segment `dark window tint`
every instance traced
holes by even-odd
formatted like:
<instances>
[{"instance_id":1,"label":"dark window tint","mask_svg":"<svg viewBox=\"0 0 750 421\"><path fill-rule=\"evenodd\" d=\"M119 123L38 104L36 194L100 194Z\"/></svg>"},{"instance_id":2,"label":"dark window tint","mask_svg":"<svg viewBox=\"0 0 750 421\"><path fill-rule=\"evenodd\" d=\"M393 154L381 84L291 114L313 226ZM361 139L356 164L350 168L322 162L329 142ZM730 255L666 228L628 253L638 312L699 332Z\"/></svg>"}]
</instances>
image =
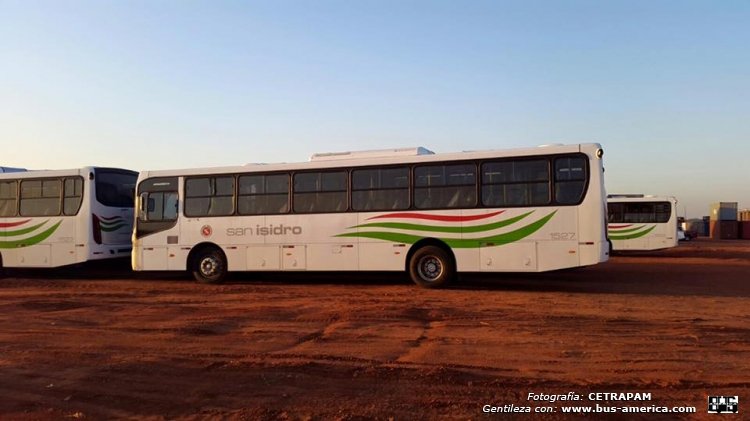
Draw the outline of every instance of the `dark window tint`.
<instances>
[{"instance_id":1,"label":"dark window tint","mask_svg":"<svg viewBox=\"0 0 750 421\"><path fill-rule=\"evenodd\" d=\"M484 184L512 183L547 182L549 178L548 160L545 159L541 160L509 161L490 162L483 165L482 180Z\"/></svg>"},{"instance_id":2,"label":"dark window tint","mask_svg":"<svg viewBox=\"0 0 750 421\"><path fill-rule=\"evenodd\" d=\"M17 190L18 182L14 180L12 181L6 181L0 182L0 217L6 217L15 216L17 211Z\"/></svg>"},{"instance_id":3,"label":"dark window tint","mask_svg":"<svg viewBox=\"0 0 750 421\"><path fill-rule=\"evenodd\" d=\"M671 216L671 207L672 209L671 203L667 202L663 202L659 203L654 203L654 217L656 223L664 223L668 222Z\"/></svg>"},{"instance_id":4,"label":"dark window tint","mask_svg":"<svg viewBox=\"0 0 750 421\"><path fill-rule=\"evenodd\" d=\"M147 198L146 210L148 221L158 222L159 221L173 221L177 219L177 215L178 197L176 192L151 192L153 193L148 193Z\"/></svg>"},{"instance_id":5,"label":"dark window tint","mask_svg":"<svg viewBox=\"0 0 750 421\"><path fill-rule=\"evenodd\" d=\"M212 177L190 178L185 181L185 215L190 217L211 216L220 216L231 215L234 211L234 176L219 176L217 177Z\"/></svg>"},{"instance_id":6,"label":"dark window tint","mask_svg":"<svg viewBox=\"0 0 750 421\"><path fill-rule=\"evenodd\" d=\"M611 223L664 223L668 222L671 216L671 202L621 202L619 203L608 203L608 221Z\"/></svg>"},{"instance_id":7,"label":"dark window tint","mask_svg":"<svg viewBox=\"0 0 750 421\"><path fill-rule=\"evenodd\" d=\"M20 208L20 214L23 216L51 216L60 214L62 183L60 179L46 179L42 180L23 180L21 183Z\"/></svg>"},{"instance_id":8,"label":"dark window tint","mask_svg":"<svg viewBox=\"0 0 750 421\"><path fill-rule=\"evenodd\" d=\"M550 204L549 164L547 159L541 160L501 161L495 162L489 162L482 165L482 205L490 207L531 206Z\"/></svg>"},{"instance_id":9,"label":"dark window tint","mask_svg":"<svg viewBox=\"0 0 750 421\"><path fill-rule=\"evenodd\" d=\"M476 167L472 164L458 164L456 165L443 165L421 166L416 167L414 171L414 203L417 208L424 209L458 208L476 206Z\"/></svg>"},{"instance_id":10,"label":"dark window tint","mask_svg":"<svg viewBox=\"0 0 750 421\"><path fill-rule=\"evenodd\" d=\"M557 203L564 204L574 204L579 203L584 194L587 179L586 160L581 157L566 157L555 159L555 199Z\"/></svg>"},{"instance_id":11,"label":"dark window tint","mask_svg":"<svg viewBox=\"0 0 750 421\"><path fill-rule=\"evenodd\" d=\"M139 202L138 217L136 225L136 237L141 238L148 235L168 230L174 227L178 218L178 177L161 177L159 178L152 178L142 181L138 186Z\"/></svg>"},{"instance_id":12,"label":"dark window tint","mask_svg":"<svg viewBox=\"0 0 750 421\"><path fill-rule=\"evenodd\" d=\"M178 190L178 177L169 177L167 178L152 178L145 180L139 185L138 189L139 193L146 192L164 191L173 192Z\"/></svg>"},{"instance_id":13,"label":"dark window tint","mask_svg":"<svg viewBox=\"0 0 750 421\"><path fill-rule=\"evenodd\" d=\"M79 176L74 178L66 178L64 181L64 188L63 211L64 215L76 215L80 208L82 202L83 192L83 181Z\"/></svg>"},{"instance_id":14,"label":"dark window tint","mask_svg":"<svg viewBox=\"0 0 750 421\"><path fill-rule=\"evenodd\" d=\"M300 173L294 175L294 211L300 213L342 212L347 210L347 173L343 171Z\"/></svg>"},{"instance_id":15,"label":"dark window tint","mask_svg":"<svg viewBox=\"0 0 750 421\"><path fill-rule=\"evenodd\" d=\"M239 176L238 214L246 215L269 214L276 214L287 213L289 209L289 174L276 174L272 175L255 175Z\"/></svg>"},{"instance_id":16,"label":"dark window tint","mask_svg":"<svg viewBox=\"0 0 750 421\"><path fill-rule=\"evenodd\" d=\"M96 198L99 203L106 206L126 208L130 208L134 207L134 198L135 186L137 179L137 174L129 171L122 171L101 169L97 169L95 175L95 180Z\"/></svg>"},{"instance_id":17,"label":"dark window tint","mask_svg":"<svg viewBox=\"0 0 750 421\"><path fill-rule=\"evenodd\" d=\"M409 170L407 166L398 168L372 169L356 170L352 171L352 207L354 211L365 211L386 210L407 209L409 205Z\"/></svg>"},{"instance_id":18,"label":"dark window tint","mask_svg":"<svg viewBox=\"0 0 750 421\"><path fill-rule=\"evenodd\" d=\"M396 168L370 169L355 170L352 172L353 184L353 190L381 189L398 188L408 188L409 184L409 172L408 167L400 167Z\"/></svg>"}]
</instances>

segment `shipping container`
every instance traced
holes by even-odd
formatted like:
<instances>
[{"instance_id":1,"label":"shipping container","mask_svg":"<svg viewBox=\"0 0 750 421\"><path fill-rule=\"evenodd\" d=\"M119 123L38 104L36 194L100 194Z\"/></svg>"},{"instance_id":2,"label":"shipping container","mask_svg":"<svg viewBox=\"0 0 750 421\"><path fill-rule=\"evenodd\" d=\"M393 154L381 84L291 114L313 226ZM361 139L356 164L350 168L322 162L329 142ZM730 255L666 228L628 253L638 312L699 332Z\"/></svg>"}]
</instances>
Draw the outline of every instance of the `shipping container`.
<instances>
[{"instance_id":1,"label":"shipping container","mask_svg":"<svg viewBox=\"0 0 750 421\"><path fill-rule=\"evenodd\" d=\"M687 234L687 232L694 233L699 236L707 236L707 227L706 229L707 224L701 219L688 219L685 224L685 230Z\"/></svg>"},{"instance_id":2,"label":"shipping container","mask_svg":"<svg viewBox=\"0 0 750 421\"><path fill-rule=\"evenodd\" d=\"M750 240L750 221L743 221L739 222L739 233L738 237L742 239L745 239Z\"/></svg>"},{"instance_id":3,"label":"shipping container","mask_svg":"<svg viewBox=\"0 0 750 421\"><path fill-rule=\"evenodd\" d=\"M737 202L719 202L711 204L710 210L710 217L712 221L737 221L737 212L738 206Z\"/></svg>"},{"instance_id":4,"label":"shipping container","mask_svg":"<svg viewBox=\"0 0 750 421\"><path fill-rule=\"evenodd\" d=\"M710 223L710 237L715 240L727 240L738 239L738 225L739 225L737 221L714 221L713 219Z\"/></svg>"},{"instance_id":5,"label":"shipping container","mask_svg":"<svg viewBox=\"0 0 750 421\"><path fill-rule=\"evenodd\" d=\"M739 220L742 221L750 221L750 209L744 209L740 211L739 212Z\"/></svg>"}]
</instances>

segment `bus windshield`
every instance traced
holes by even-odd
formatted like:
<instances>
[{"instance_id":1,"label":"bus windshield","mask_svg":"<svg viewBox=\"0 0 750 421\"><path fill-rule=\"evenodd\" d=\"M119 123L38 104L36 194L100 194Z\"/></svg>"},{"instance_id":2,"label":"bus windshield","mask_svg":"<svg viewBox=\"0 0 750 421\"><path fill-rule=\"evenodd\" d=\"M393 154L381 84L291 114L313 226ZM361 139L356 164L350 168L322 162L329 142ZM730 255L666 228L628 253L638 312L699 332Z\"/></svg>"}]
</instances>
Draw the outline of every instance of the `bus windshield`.
<instances>
[{"instance_id":1,"label":"bus windshield","mask_svg":"<svg viewBox=\"0 0 750 421\"><path fill-rule=\"evenodd\" d=\"M98 169L96 173L95 183L96 187L96 198L98 202L105 206L113 207L130 208L134 208L134 194L138 173L128 171L116 170Z\"/></svg>"}]
</instances>

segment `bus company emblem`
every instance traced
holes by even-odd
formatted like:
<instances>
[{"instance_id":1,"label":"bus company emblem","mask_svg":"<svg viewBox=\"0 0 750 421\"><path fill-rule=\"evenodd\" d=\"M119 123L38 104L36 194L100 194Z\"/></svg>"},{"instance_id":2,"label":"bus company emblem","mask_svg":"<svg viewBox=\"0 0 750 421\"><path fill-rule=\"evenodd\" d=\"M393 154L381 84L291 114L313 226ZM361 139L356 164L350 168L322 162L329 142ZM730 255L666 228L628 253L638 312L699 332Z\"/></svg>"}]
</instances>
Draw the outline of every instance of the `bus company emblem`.
<instances>
[{"instance_id":1,"label":"bus company emblem","mask_svg":"<svg viewBox=\"0 0 750 421\"><path fill-rule=\"evenodd\" d=\"M210 237L212 234L212 229L210 225L205 225L201 227L201 235L204 237Z\"/></svg>"},{"instance_id":2,"label":"bus company emblem","mask_svg":"<svg viewBox=\"0 0 750 421\"><path fill-rule=\"evenodd\" d=\"M23 221L0 223L0 249L11 249L32 246L40 243L52 235L58 228L62 222L62 220L50 225L47 224L49 219L37 224L32 223L28 225L25 225L33 220L28 219Z\"/></svg>"},{"instance_id":3,"label":"bus company emblem","mask_svg":"<svg viewBox=\"0 0 750 421\"><path fill-rule=\"evenodd\" d=\"M531 211L515 216L503 219L498 217L506 211L500 211L471 215L446 215L406 212L385 214L368 218L368 221L375 220L385 220L388 222L370 222L350 227L354 231L337 235L337 237L354 237L376 239L400 243L413 244L427 236L435 237L453 248L475 248L491 246L500 246L518 241L536 232L549 222L558 211L555 210L531 223L514 228L515 224L532 215L536 211ZM414 223L418 220L442 223L439 225L428 223ZM501 232L489 233L507 227L512 230L505 229ZM403 220L395 223L387 220L394 220Z\"/></svg>"}]
</instances>

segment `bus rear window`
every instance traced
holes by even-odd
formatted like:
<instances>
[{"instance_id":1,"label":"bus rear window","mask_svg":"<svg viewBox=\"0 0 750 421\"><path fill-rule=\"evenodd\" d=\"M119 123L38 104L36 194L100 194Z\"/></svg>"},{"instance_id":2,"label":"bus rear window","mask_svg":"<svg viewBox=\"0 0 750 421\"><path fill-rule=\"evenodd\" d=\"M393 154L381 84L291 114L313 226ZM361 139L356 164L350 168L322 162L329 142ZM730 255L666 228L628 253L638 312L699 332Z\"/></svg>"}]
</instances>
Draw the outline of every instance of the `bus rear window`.
<instances>
[{"instance_id":1,"label":"bus rear window","mask_svg":"<svg viewBox=\"0 0 750 421\"><path fill-rule=\"evenodd\" d=\"M137 173L132 172L108 170L98 170L95 175L96 193L96 197L98 202L105 206L115 207L130 208L134 208L134 194L137 177Z\"/></svg>"}]
</instances>

